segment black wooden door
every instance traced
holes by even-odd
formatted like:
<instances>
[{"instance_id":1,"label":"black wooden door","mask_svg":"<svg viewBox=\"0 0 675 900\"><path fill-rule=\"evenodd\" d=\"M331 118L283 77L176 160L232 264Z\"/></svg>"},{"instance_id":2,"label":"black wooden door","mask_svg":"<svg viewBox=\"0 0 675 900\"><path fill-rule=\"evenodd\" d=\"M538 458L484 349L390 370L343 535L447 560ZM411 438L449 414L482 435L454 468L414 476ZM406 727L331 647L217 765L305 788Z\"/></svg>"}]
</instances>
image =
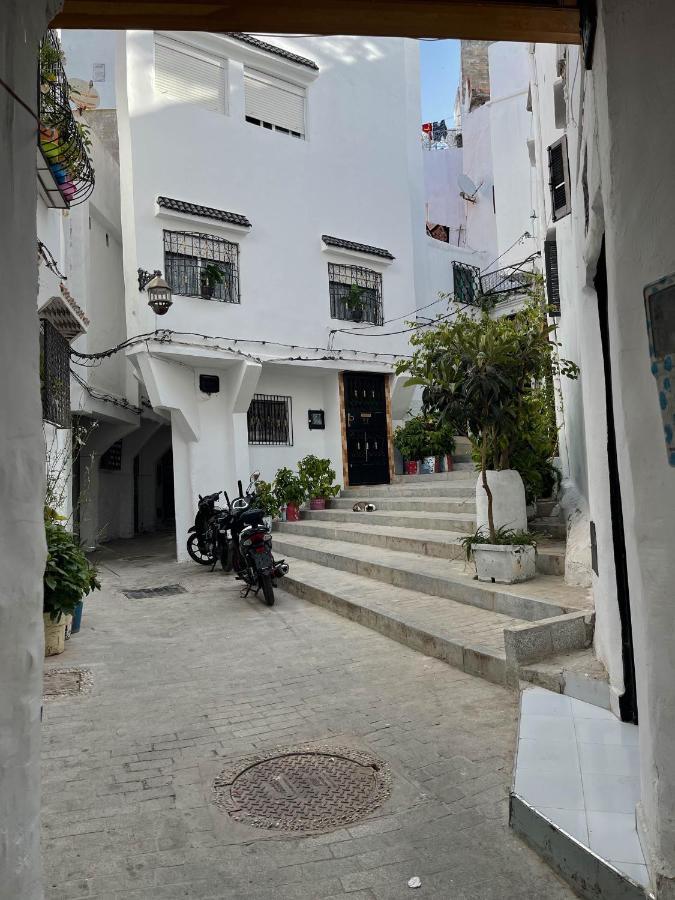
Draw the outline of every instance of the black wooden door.
<instances>
[{"instance_id":1,"label":"black wooden door","mask_svg":"<svg viewBox=\"0 0 675 900\"><path fill-rule=\"evenodd\" d=\"M346 373L344 375L345 410L349 485L386 484L390 482L386 407L385 376L376 374Z\"/></svg>"}]
</instances>

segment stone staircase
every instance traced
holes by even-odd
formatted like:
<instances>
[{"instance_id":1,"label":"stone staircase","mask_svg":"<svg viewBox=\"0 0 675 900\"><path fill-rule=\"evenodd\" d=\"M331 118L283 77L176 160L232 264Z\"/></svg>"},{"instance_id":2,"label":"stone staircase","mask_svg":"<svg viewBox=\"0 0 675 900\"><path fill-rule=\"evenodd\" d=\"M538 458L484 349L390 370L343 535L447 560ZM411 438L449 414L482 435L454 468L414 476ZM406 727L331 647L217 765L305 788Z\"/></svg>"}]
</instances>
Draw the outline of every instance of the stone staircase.
<instances>
[{"instance_id":1,"label":"stone staircase","mask_svg":"<svg viewBox=\"0 0 675 900\"><path fill-rule=\"evenodd\" d=\"M493 682L515 686L523 679L585 699L591 693L604 699L603 674L591 652L594 616L588 591L566 585L560 573L564 571L564 542L545 538L538 554L536 579L520 585L485 584L474 579L474 567L466 562L461 537L475 529L475 472L471 464L460 464L454 472L431 475L398 476L392 485L348 488L323 511L304 510L300 523L277 523L274 552L288 560L290 568L283 587L297 596L323 606L427 654ZM372 513L352 511L356 500L372 501L378 509Z\"/></svg>"}]
</instances>

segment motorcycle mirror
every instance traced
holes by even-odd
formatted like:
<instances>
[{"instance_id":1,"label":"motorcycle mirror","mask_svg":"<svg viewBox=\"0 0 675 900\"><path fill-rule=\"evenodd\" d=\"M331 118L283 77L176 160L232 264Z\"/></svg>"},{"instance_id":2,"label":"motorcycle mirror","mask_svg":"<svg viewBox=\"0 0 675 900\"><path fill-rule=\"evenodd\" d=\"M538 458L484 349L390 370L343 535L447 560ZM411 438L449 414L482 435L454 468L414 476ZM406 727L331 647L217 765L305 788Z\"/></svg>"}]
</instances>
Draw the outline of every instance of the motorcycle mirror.
<instances>
[{"instance_id":1,"label":"motorcycle mirror","mask_svg":"<svg viewBox=\"0 0 675 900\"><path fill-rule=\"evenodd\" d=\"M251 481L253 482L257 482L257 481L260 477L260 472L258 471L254 471L251 475Z\"/></svg>"}]
</instances>

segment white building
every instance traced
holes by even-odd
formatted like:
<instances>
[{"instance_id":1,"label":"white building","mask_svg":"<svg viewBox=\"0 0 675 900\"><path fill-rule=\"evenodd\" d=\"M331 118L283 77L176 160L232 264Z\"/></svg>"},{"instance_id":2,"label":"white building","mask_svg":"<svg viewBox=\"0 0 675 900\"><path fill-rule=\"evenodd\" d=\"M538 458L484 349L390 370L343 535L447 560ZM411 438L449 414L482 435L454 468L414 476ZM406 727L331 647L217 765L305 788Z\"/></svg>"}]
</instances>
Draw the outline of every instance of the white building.
<instances>
[{"instance_id":1,"label":"white building","mask_svg":"<svg viewBox=\"0 0 675 900\"><path fill-rule=\"evenodd\" d=\"M100 34L91 43L75 31L64 34L69 72L86 78L105 71L104 97L116 105L121 169L121 232L124 260L124 325L87 338L85 352L103 351L127 339L125 355L137 380L135 404L151 409L166 456L148 461L156 470L141 472L136 435L121 436L121 464L128 477L112 479L98 494L98 526L109 538L155 527L175 509L178 555L182 557L198 494L225 488L230 492L255 467L270 481L280 466L294 467L308 452L330 459L341 483L388 480L393 467L391 421L404 415L411 399L392 375L395 356L407 352L407 335L394 333L433 297L423 256L425 249L422 162L419 147L419 85L416 41L344 37L260 40L247 35L133 32ZM139 270L163 272L172 288L173 306L161 319L148 306L146 293L139 289ZM110 92L111 60L116 59L116 92ZM362 298L356 315L346 301ZM116 57L109 47L118 40Z\"/></svg>"}]
</instances>

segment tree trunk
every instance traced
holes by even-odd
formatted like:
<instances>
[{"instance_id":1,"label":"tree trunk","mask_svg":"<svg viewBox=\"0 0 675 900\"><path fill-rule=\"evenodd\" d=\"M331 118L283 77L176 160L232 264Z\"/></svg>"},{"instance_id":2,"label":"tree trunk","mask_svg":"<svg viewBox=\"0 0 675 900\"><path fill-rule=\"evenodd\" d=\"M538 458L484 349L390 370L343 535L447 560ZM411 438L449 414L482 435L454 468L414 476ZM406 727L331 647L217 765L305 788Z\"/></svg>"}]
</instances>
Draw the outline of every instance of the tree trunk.
<instances>
[{"instance_id":1,"label":"tree trunk","mask_svg":"<svg viewBox=\"0 0 675 900\"><path fill-rule=\"evenodd\" d=\"M488 525L491 543L496 543L496 535L493 516L493 498L491 490L489 486L486 473L487 455L487 444L485 431L483 432L481 450L481 468L482 484L487 496L488 504L487 508L488 520Z\"/></svg>"}]
</instances>

